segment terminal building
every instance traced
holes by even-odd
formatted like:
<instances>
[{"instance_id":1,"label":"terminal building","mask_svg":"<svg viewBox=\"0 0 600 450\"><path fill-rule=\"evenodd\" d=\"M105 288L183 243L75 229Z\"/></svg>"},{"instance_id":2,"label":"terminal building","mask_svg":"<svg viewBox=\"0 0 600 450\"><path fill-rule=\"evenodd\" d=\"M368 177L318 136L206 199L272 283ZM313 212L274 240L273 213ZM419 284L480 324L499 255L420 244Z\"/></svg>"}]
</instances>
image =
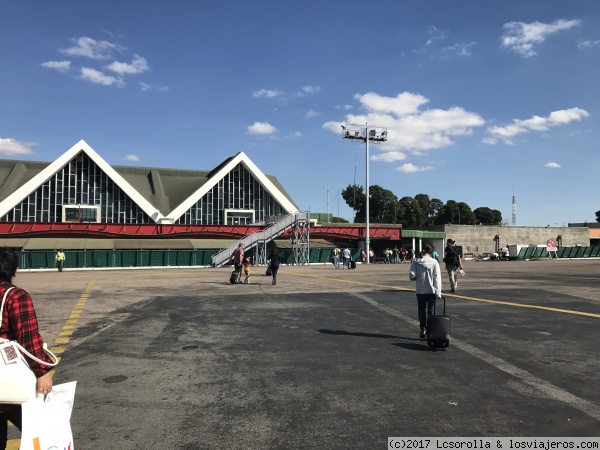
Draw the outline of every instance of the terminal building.
<instances>
[{"instance_id":1,"label":"terminal building","mask_svg":"<svg viewBox=\"0 0 600 450\"><path fill-rule=\"evenodd\" d=\"M298 212L297 206L274 176L267 176L242 152L225 160L211 171L109 166L83 139L52 163L0 160L0 222L26 222L39 224L69 222L136 224L233 225L262 222L266 217Z\"/></svg>"},{"instance_id":2,"label":"terminal building","mask_svg":"<svg viewBox=\"0 0 600 450\"><path fill-rule=\"evenodd\" d=\"M259 249L262 256L254 261L264 261L267 241L280 238L283 245L295 246L295 262L314 262L310 239L322 249L318 260L328 261L331 247L338 246L353 248L358 256L367 237L365 224L351 224L315 223L308 213L303 213L275 176L265 174L241 151L210 170L149 168L126 166L111 166L82 139L53 162L0 160L0 244L28 250L52 251L61 247L75 250L114 249L204 248L211 254L242 239L247 240L248 247ZM542 245L550 238L556 239L560 246L590 246L590 227L501 227L446 225L425 230L403 230L400 224L371 224L370 233L371 246L379 256L385 248L406 247L419 251L425 243L433 244L440 254L447 237L453 237L466 253L476 256L496 251L506 244ZM273 232L260 242L246 237L267 228ZM279 228L272 226L277 220L281 221Z\"/></svg>"}]
</instances>

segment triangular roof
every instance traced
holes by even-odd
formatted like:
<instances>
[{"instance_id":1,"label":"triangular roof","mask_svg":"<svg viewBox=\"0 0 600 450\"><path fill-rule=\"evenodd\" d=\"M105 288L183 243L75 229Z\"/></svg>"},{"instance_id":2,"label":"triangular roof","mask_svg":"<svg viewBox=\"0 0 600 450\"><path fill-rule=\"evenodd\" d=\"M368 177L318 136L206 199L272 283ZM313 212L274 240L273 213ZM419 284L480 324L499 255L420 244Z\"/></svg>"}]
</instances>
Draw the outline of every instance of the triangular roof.
<instances>
[{"instance_id":1,"label":"triangular roof","mask_svg":"<svg viewBox=\"0 0 600 450\"><path fill-rule=\"evenodd\" d=\"M98 155L85 141L81 140L52 163L24 161L0 161L0 217L4 216L44 183L51 178L81 152L86 153L96 165L155 222L174 222L199 200L236 166L241 163L277 202L288 212L299 212L298 208L279 182L276 177L263 174L253 162L242 152L228 158L211 171L201 170L148 168L129 166L111 166ZM13 184L8 182L10 173L15 173Z\"/></svg>"},{"instance_id":2,"label":"triangular roof","mask_svg":"<svg viewBox=\"0 0 600 450\"><path fill-rule=\"evenodd\" d=\"M150 217L155 221L159 221L161 215L159 211L143 197L120 175L93 150L84 140L81 140L40 172L17 189L3 201L0 204L0 217L4 216L44 183L51 178L81 152L83 152L127 195Z\"/></svg>"},{"instance_id":3,"label":"triangular roof","mask_svg":"<svg viewBox=\"0 0 600 450\"><path fill-rule=\"evenodd\" d=\"M258 168L247 156L244 152L239 152L233 157L228 159L209 174L209 180L183 202L179 205L168 215L168 219L175 221L194 205L227 174L236 167L240 163L260 182L267 191L282 207L285 211L292 212L298 212L298 209L294 203L276 187L274 183L258 169Z\"/></svg>"}]
</instances>

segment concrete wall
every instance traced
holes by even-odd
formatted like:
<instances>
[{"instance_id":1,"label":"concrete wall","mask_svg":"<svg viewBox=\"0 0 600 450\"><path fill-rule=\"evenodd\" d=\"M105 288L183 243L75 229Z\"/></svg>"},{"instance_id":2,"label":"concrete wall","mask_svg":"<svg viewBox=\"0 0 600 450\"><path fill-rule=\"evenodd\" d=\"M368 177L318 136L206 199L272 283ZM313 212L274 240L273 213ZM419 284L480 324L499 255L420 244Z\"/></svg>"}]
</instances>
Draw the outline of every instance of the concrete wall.
<instances>
[{"instance_id":1,"label":"concrete wall","mask_svg":"<svg viewBox=\"0 0 600 450\"><path fill-rule=\"evenodd\" d=\"M462 225L446 225L442 227L435 227L435 231L446 231L446 239L450 238L455 240L458 245L463 245L463 252L479 254L495 252L496 246L494 236L499 235L501 247L512 244L522 244L545 245L547 240L551 238L556 239L558 235L562 235L562 247L579 245L584 246L590 246L590 232L588 227L577 228L573 227L539 227L517 226L484 226Z\"/></svg>"}]
</instances>

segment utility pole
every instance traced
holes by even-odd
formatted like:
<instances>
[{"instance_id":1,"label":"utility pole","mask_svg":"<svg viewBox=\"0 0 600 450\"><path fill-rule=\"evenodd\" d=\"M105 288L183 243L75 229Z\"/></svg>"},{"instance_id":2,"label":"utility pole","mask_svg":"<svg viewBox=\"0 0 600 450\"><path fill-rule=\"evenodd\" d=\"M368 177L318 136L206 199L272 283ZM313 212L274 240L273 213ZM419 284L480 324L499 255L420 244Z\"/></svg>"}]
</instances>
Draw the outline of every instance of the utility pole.
<instances>
[{"instance_id":1,"label":"utility pole","mask_svg":"<svg viewBox=\"0 0 600 450\"><path fill-rule=\"evenodd\" d=\"M352 140L365 142L366 150L366 180L365 193L366 197L365 214L366 229L365 240L365 252L367 255L366 263L369 264L370 246L370 229L369 192L369 141L379 143L387 141L387 129L380 127L369 127L368 124L363 125L357 125L347 124L342 126L343 134L343 138Z\"/></svg>"}]
</instances>

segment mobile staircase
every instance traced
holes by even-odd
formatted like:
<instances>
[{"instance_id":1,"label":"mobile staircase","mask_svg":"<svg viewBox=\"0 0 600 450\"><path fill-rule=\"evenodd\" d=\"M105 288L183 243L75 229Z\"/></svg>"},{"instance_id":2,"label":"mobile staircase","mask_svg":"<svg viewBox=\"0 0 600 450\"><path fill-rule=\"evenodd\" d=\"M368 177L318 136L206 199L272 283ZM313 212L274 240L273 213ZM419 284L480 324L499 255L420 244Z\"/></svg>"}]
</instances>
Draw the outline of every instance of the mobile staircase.
<instances>
[{"instance_id":1,"label":"mobile staircase","mask_svg":"<svg viewBox=\"0 0 600 450\"><path fill-rule=\"evenodd\" d=\"M212 256L212 263L213 267L221 267L229 264L231 256L241 242L245 251L255 248L253 265L267 265L269 250L268 246L273 240L292 228L290 238L294 255L293 264L309 264L310 246L310 212L300 212L287 215L269 217L264 223L268 225L265 229L257 231L241 239L235 243Z\"/></svg>"}]
</instances>

